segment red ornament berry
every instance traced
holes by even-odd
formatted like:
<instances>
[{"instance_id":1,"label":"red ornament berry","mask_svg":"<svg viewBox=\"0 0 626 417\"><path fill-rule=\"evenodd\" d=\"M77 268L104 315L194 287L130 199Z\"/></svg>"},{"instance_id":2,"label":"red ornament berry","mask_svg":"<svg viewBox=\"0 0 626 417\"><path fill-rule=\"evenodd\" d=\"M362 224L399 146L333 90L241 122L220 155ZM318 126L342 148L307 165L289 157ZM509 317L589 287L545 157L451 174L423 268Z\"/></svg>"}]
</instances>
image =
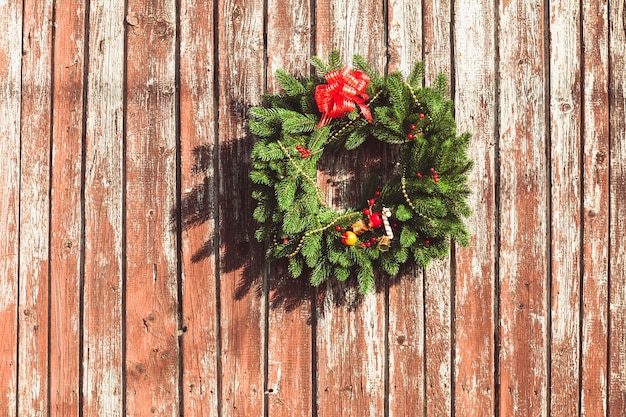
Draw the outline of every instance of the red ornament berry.
<instances>
[{"instance_id":1,"label":"red ornament berry","mask_svg":"<svg viewBox=\"0 0 626 417\"><path fill-rule=\"evenodd\" d=\"M290 241L286 238L284 238L283 241L284 244L286 244Z\"/></svg>"},{"instance_id":2,"label":"red ornament berry","mask_svg":"<svg viewBox=\"0 0 626 417\"><path fill-rule=\"evenodd\" d=\"M433 173L435 173L436 172L434 168L430 168L430 172Z\"/></svg>"},{"instance_id":3,"label":"red ornament berry","mask_svg":"<svg viewBox=\"0 0 626 417\"><path fill-rule=\"evenodd\" d=\"M369 226L372 228L379 228L383 226L383 221L381 213L377 212L375 212L370 215L369 220Z\"/></svg>"},{"instance_id":4,"label":"red ornament berry","mask_svg":"<svg viewBox=\"0 0 626 417\"><path fill-rule=\"evenodd\" d=\"M373 237L369 240L373 243L376 243L377 242L377 238L375 237Z\"/></svg>"},{"instance_id":5,"label":"red ornament berry","mask_svg":"<svg viewBox=\"0 0 626 417\"><path fill-rule=\"evenodd\" d=\"M422 119L426 116L422 113L420 113L419 117Z\"/></svg>"},{"instance_id":6,"label":"red ornament berry","mask_svg":"<svg viewBox=\"0 0 626 417\"><path fill-rule=\"evenodd\" d=\"M370 199L368 202L370 206L371 206L375 204L375 200L374 199Z\"/></svg>"},{"instance_id":7,"label":"red ornament berry","mask_svg":"<svg viewBox=\"0 0 626 417\"><path fill-rule=\"evenodd\" d=\"M365 216L369 216L371 213L370 209L369 208L365 208L363 211L363 213Z\"/></svg>"},{"instance_id":8,"label":"red ornament berry","mask_svg":"<svg viewBox=\"0 0 626 417\"><path fill-rule=\"evenodd\" d=\"M365 243L366 248L367 247L371 247L371 242L369 241Z\"/></svg>"},{"instance_id":9,"label":"red ornament berry","mask_svg":"<svg viewBox=\"0 0 626 417\"><path fill-rule=\"evenodd\" d=\"M439 178L438 177L434 177L434 182L439 182Z\"/></svg>"},{"instance_id":10,"label":"red ornament berry","mask_svg":"<svg viewBox=\"0 0 626 417\"><path fill-rule=\"evenodd\" d=\"M378 196L376 197L380 196L380 191L378 190L376 190L374 194L376 195L374 196Z\"/></svg>"},{"instance_id":11,"label":"red ornament berry","mask_svg":"<svg viewBox=\"0 0 626 417\"><path fill-rule=\"evenodd\" d=\"M360 245L361 248L365 248L366 244L365 246L365 243L361 242Z\"/></svg>"},{"instance_id":12,"label":"red ornament berry","mask_svg":"<svg viewBox=\"0 0 626 417\"><path fill-rule=\"evenodd\" d=\"M337 224L336 229L337 231L341 231L342 229L342 227L338 225Z\"/></svg>"},{"instance_id":13,"label":"red ornament berry","mask_svg":"<svg viewBox=\"0 0 626 417\"><path fill-rule=\"evenodd\" d=\"M427 244L428 246L430 242L427 238L425 241L426 246Z\"/></svg>"},{"instance_id":14,"label":"red ornament berry","mask_svg":"<svg viewBox=\"0 0 626 417\"><path fill-rule=\"evenodd\" d=\"M411 123L410 128L411 130L415 130L416 129L416 125L412 124Z\"/></svg>"},{"instance_id":15,"label":"red ornament berry","mask_svg":"<svg viewBox=\"0 0 626 417\"><path fill-rule=\"evenodd\" d=\"M412 133L408 133L407 135L408 139L412 139L410 140L414 139L414 134Z\"/></svg>"},{"instance_id":16,"label":"red ornament berry","mask_svg":"<svg viewBox=\"0 0 626 417\"><path fill-rule=\"evenodd\" d=\"M418 172L417 174L416 172L416 177L421 179L422 178L422 174Z\"/></svg>"}]
</instances>

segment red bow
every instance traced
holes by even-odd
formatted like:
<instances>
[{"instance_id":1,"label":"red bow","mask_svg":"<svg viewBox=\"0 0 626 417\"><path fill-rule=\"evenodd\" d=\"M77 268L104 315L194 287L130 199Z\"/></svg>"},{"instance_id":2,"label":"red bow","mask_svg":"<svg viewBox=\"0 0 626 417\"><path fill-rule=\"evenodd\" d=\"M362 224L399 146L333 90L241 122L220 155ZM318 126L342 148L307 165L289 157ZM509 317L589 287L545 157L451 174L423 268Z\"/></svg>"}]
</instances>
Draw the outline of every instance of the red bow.
<instances>
[{"instance_id":1,"label":"red bow","mask_svg":"<svg viewBox=\"0 0 626 417\"><path fill-rule=\"evenodd\" d=\"M369 98L365 91L370 79L368 75L360 71L352 71L346 66L341 71L335 70L325 74L325 78L328 84L318 85L315 91L315 100L319 110L323 114L317 126L319 128L328 124L331 118L339 118L344 117L346 113L352 112L355 108L355 104L359 106L362 114L371 124L373 122L371 113L365 102Z\"/></svg>"}]
</instances>

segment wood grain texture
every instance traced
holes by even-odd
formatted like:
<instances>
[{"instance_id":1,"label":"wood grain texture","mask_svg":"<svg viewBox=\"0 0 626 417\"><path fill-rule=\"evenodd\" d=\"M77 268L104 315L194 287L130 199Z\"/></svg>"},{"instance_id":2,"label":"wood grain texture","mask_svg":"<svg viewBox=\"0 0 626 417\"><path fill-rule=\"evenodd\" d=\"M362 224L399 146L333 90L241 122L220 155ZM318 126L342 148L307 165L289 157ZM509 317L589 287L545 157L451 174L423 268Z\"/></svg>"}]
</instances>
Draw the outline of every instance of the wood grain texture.
<instances>
[{"instance_id":1,"label":"wood grain texture","mask_svg":"<svg viewBox=\"0 0 626 417\"><path fill-rule=\"evenodd\" d=\"M581 416L607 416L608 371L608 301L609 269L609 104L608 15L608 5L606 1L589 0L583 2L582 7L583 82L582 111L583 115L582 172L583 194L582 240L583 260L582 308L581 373Z\"/></svg>"},{"instance_id":2,"label":"wood grain texture","mask_svg":"<svg viewBox=\"0 0 626 417\"><path fill-rule=\"evenodd\" d=\"M20 177L19 264L18 387L18 415L45 416L49 413L48 402L48 362L49 268L49 213L50 164L52 69L52 1L24 1L22 57L22 88Z\"/></svg>"},{"instance_id":3,"label":"wood grain texture","mask_svg":"<svg viewBox=\"0 0 626 417\"><path fill-rule=\"evenodd\" d=\"M468 177L472 193L467 200L474 213L467 223L472 237L469 248L456 248L454 316L455 364L455 375L454 408L457 416L491 416L496 414L495 338L496 280L495 264L497 239L496 230L496 152L494 134L496 130L496 51L495 46L496 23L493 18L496 4L493 0L457 0L454 4L455 115L459 132L468 131L473 134L468 151L469 157L474 160L474 167Z\"/></svg>"},{"instance_id":4,"label":"wood grain texture","mask_svg":"<svg viewBox=\"0 0 626 417\"><path fill-rule=\"evenodd\" d=\"M267 281L268 300L267 357L267 374L266 389L268 409L266 414L278 416L308 417L314 415L313 409L315 390L313 386L313 336L312 326L314 325L312 305L314 291L305 277L294 280L276 266L271 265ZM275 93L280 89L274 76L276 69L282 69L298 76L309 76L310 68L312 34L310 30L312 14L310 3L297 0L270 0L267 6L267 77L268 92Z\"/></svg>"},{"instance_id":5,"label":"wood grain texture","mask_svg":"<svg viewBox=\"0 0 626 417\"><path fill-rule=\"evenodd\" d=\"M452 331L453 287L450 261L450 256L440 260L435 260L424 272L424 301L426 400L426 415L451 415L453 392L452 379L453 367L452 350L453 336ZM451 63L452 54L451 45L451 32L452 4L450 0L440 1L423 0L423 34L425 77L425 85L431 85L437 74L444 73L449 81L449 95L454 82Z\"/></svg>"},{"instance_id":6,"label":"wood grain texture","mask_svg":"<svg viewBox=\"0 0 626 417\"><path fill-rule=\"evenodd\" d=\"M413 270L398 278L397 283L389 287L388 368L388 404L390 417L410 416L425 416L426 407L425 366L425 336L423 271L414 267Z\"/></svg>"},{"instance_id":7,"label":"wood grain texture","mask_svg":"<svg viewBox=\"0 0 626 417\"><path fill-rule=\"evenodd\" d=\"M82 167L83 105L84 85L83 80L85 47L85 2L71 1L55 2L54 71L52 142L50 264L50 415L62 417L78 417L80 413L81 319L82 266L81 262L82 240Z\"/></svg>"},{"instance_id":8,"label":"wood grain texture","mask_svg":"<svg viewBox=\"0 0 626 417\"><path fill-rule=\"evenodd\" d=\"M390 0L388 4L388 18L386 23L388 56L388 72L399 71L406 76L411 72L416 61L423 61L423 26L422 1L400 0Z\"/></svg>"},{"instance_id":9,"label":"wood grain texture","mask_svg":"<svg viewBox=\"0 0 626 417\"><path fill-rule=\"evenodd\" d=\"M526 415L545 416L548 412L548 311L548 249L549 245L548 162L546 158L546 87L545 34L544 25L546 12L541 4L514 0L499 4L499 27L508 29L499 33L499 65L500 85L499 106L500 111L499 152L500 239L499 266L499 352L500 386L499 396L500 416Z\"/></svg>"},{"instance_id":10,"label":"wood grain texture","mask_svg":"<svg viewBox=\"0 0 626 417\"><path fill-rule=\"evenodd\" d=\"M266 406L265 389L266 311L266 295L259 288L263 280L262 271L263 250L254 241L254 228L252 217L254 202L251 198L251 183L248 178L252 141L245 129L248 106L259 104L264 86L264 51L263 47L264 17L263 3L257 2L222 0L217 4L218 28L218 77L219 163L218 204L220 241L219 246L220 265L219 290L221 349L221 406L222 416L261 416Z\"/></svg>"},{"instance_id":11,"label":"wood grain texture","mask_svg":"<svg viewBox=\"0 0 626 417\"><path fill-rule=\"evenodd\" d=\"M0 75L0 190L0 338L0 416L308 416L618 416L626 409L626 213L623 202L626 195L626 58L625 3L600 0L529 2L521 0L369 0L358 2L345 0L248 2L239 0L0 1ZM413 268L365 297L358 296L352 281L311 290L306 279L288 280L279 266L265 264L263 246L254 241L249 155L254 142L246 128L249 107L260 103L262 93L277 91L276 68L307 75L312 54L325 58L331 49L339 49L347 63L359 52L381 72L409 72L416 60L425 60L427 85L439 71L450 76L458 130L473 132L469 153L476 165L470 173L471 247L459 248L424 272ZM360 205L359 184L395 157L380 147L365 147L325 159L317 177L329 202L337 208Z\"/></svg>"},{"instance_id":12,"label":"wood grain texture","mask_svg":"<svg viewBox=\"0 0 626 417\"><path fill-rule=\"evenodd\" d=\"M124 416L123 345L124 330L123 321L123 266L124 238L123 203L124 175L123 171L124 131L124 1L112 1L103 3L89 3L87 105L85 140L84 195L84 278L82 368L83 415L94 415L112 417Z\"/></svg>"},{"instance_id":13,"label":"wood grain texture","mask_svg":"<svg viewBox=\"0 0 626 417\"><path fill-rule=\"evenodd\" d=\"M426 373L425 364L424 273L420 268L411 268L389 285L388 304L388 404L389 417L410 415L423 416L426 409L425 388ZM401 71L405 78L412 70L416 61L423 61L423 44L424 40L423 29L422 3L403 0L389 1L389 12L387 25L389 60L388 71Z\"/></svg>"},{"instance_id":14,"label":"wood grain texture","mask_svg":"<svg viewBox=\"0 0 626 417\"><path fill-rule=\"evenodd\" d=\"M217 305L216 282L219 278L215 252L216 179L215 157L217 153L216 118L214 73L215 69L214 54L215 43L214 24L214 12L212 3L199 0L186 0L181 2L180 17L180 171L182 196L178 212L171 217L173 222L180 221L181 246L182 322L182 388L183 401L180 407L191 416L218 416L218 395L219 387L217 359L218 350L217 321L218 314Z\"/></svg>"},{"instance_id":15,"label":"wood grain texture","mask_svg":"<svg viewBox=\"0 0 626 417\"><path fill-rule=\"evenodd\" d=\"M610 242L609 323L609 335L608 416L621 415L626 409L626 273L626 244L624 240L626 236L626 208L624 204L626 197L626 131L626 75L624 71L626 67L626 5L622 2L609 2L610 39L609 48L610 57L609 78L610 96L609 100L610 124Z\"/></svg>"},{"instance_id":16,"label":"wood grain texture","mask_svg":"<svg viewBox=\"0 0 626 417\"><path fill-rule=\"evenodd\" d=\"M383 291L373 292L361 298L356 295L356 289L342 283L330 282L324 296L323 306L318 309L316 322L317 370L317 412L319 416L378 416L384 414L385 374L384 370L385 354L385 295ZM346 63L351 63L353 54L358 53L382 73L385 67L385 40L382 3L375 1L354 2L335 0L318 2L316 6L316 54L325 58L332 49L339 50ZM377 159L379 155L372 156L363 148L349 154L343 153L329 161L330 173L342 171L347 174L334 177L334 184L331 188L322 176L318 176L326 196L326 200L337 208L354 206L362 201L358 191L375 166L366 162L365 158Z\"/></svg>"},{"instance_id":17,"label":"wood grain texture","mask_svg":"<svg viewBox=\"0 0 626 417\"><path fill-rule=\"evenodd\" d=\"M0 415L11 417L17 416L17 390L18 304L19 236L20 166L21 75L21 36L1 36L0 41L0 137L5 138L0 158L0 189L4 191L0 202L0 241L0 295L0 338L5 342L0 345ZM5 2L0 4L0 26L8 33L20 34L22 27L22 2Z\"/></svg>"},{"instance_id":18,"label":"wood grain texture","mask_svg":"<svg viewBox=\"0 0 626 417\"><path fill-rule=\"evenodd\" d=\"M179 416L178 398L179 366L177 238L168 213L176 204L177 183L176 70L175 66L176 22L175 1L128 1L126 20L128 31L127 37L126 112L126 283L126 413L130 415L142 415Z\"/></svg>"},{"instance_id":19,"label":"wood grain texture","mask_svg":"<svg viewBox=\"0 0 626 417\"><path fill-rule=\"evenodd\" d=\"M580 312L581 253L581 165L581 97L580 12L579 1L551 1L549 14L550 18L550 145L551 246L551 358L550 415L555 416L570 416L579 414Z\"/></svg>"}]
</instances>

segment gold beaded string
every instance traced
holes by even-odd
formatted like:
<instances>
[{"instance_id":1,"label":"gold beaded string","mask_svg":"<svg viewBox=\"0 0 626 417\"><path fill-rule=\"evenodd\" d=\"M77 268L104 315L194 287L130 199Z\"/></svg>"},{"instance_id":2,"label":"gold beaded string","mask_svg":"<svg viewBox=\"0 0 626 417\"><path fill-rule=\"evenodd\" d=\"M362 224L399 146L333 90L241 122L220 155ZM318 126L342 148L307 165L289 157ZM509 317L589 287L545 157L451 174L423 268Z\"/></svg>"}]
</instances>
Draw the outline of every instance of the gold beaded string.
<instances>
[{"instance_id":1,"label":"gold beaded string","mask_svg":"<svg viewBox=\"0 0 626 417\"><path fill-rule=\"evenodd\" d=\"M409 90L414 101L417 106L421 105L420 104L419 100L418 100L414 91L411 85L407 82L403 83L406 85Z\"/></svg>"},{"instance_id":2,"label":"gold beaded string","mask_svg":"<svg viewBox=\"0 0 626 417\"><path fill-rule=\"evenodd\" d=\"M355 212L351 212L339 216L332 221L326 225L317 229L310 230L305 233L300 240L298 245L294 251L290 254L286 255L286 258L292 258L297 255L300 251L304 243L305 238L314 234L322 232L335 225L341 221L347 219L351 217L360 217L362 213Z\"/></svg>"},{"instance_id":3,"label":"gold beaded string","mask_svg":"<svg viewBox=\"0 0 626 417\"><path fill-rule=\"evenodd\" d=\"M401 185L403 196L404 196L407 203L415 213L429 221L433 220L432 219L425 215L419 212L411 200L406 189L406 183L405 172L403 172L403 174L401 178Z\"/></svg>"},{"instance_id":4,"label":"gold beaded string","mask_svg":"<svg viewBox=\"0 0 626 417\"><path fill-rule=\"evenodd\" d=\"M294 166L299 173L303 175L306 180L315 187L316 197L320 205L327 208L327 204L323 200L321 195L321 191L317 185L316 181L307 174L293 159L286 148L279 139L277 142L281 149L288 159L290 163Z\"/></svg>"},{"instance_id":5,"label":"gold beaded string","mask_svg":"<svg viewBox=\"0 0 626 417\"><path fill-rule=\"evenodd\" d=\"M341 135L353 124L357 121L361 121L364 119L356 118L358 119L353 119L347 122L340 130L335 133L329 138L328 143L332 143L335 140ZM376 93L368 103L368 105L372 104L382 93L382 89Z\"/></svg>"}]
</instances>

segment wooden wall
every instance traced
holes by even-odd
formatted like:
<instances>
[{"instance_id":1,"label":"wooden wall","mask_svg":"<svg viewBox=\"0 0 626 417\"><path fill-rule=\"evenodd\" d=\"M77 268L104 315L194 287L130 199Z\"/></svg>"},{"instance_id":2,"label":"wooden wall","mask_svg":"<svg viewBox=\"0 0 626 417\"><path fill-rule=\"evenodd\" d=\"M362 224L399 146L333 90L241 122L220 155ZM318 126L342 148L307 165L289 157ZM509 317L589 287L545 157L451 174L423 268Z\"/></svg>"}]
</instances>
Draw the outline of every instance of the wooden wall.
<instances>
[{"instance_id":1,"label":"wooden wall","mask_svg":"<svg viewBox=\"0 0 626 417\"><path fill-rule=\"evenodd\" d=\"M314 0L55 0L1 0L0 9L0 285L0 415L5 416L463 416L626 416L626 21L624 2L603 0ZM335 47L348 57L363 53L380 71L409 70L415 60L424 60L429 81L440 71L448 74L459 128L472 131L472 247L454 248L450 257L423 271L415 269L363 298L349 285L310 290L305 281L289 281L263 261L263 249L253 238L248 156L253 142L244 125L248 108L277 87L273 74L278 67L307 75L311 55L325 56ZM326 190L349 199L349 185ZM358 169L358 158L351 156L339 162Z\"/></svg>"}]
</instances>

